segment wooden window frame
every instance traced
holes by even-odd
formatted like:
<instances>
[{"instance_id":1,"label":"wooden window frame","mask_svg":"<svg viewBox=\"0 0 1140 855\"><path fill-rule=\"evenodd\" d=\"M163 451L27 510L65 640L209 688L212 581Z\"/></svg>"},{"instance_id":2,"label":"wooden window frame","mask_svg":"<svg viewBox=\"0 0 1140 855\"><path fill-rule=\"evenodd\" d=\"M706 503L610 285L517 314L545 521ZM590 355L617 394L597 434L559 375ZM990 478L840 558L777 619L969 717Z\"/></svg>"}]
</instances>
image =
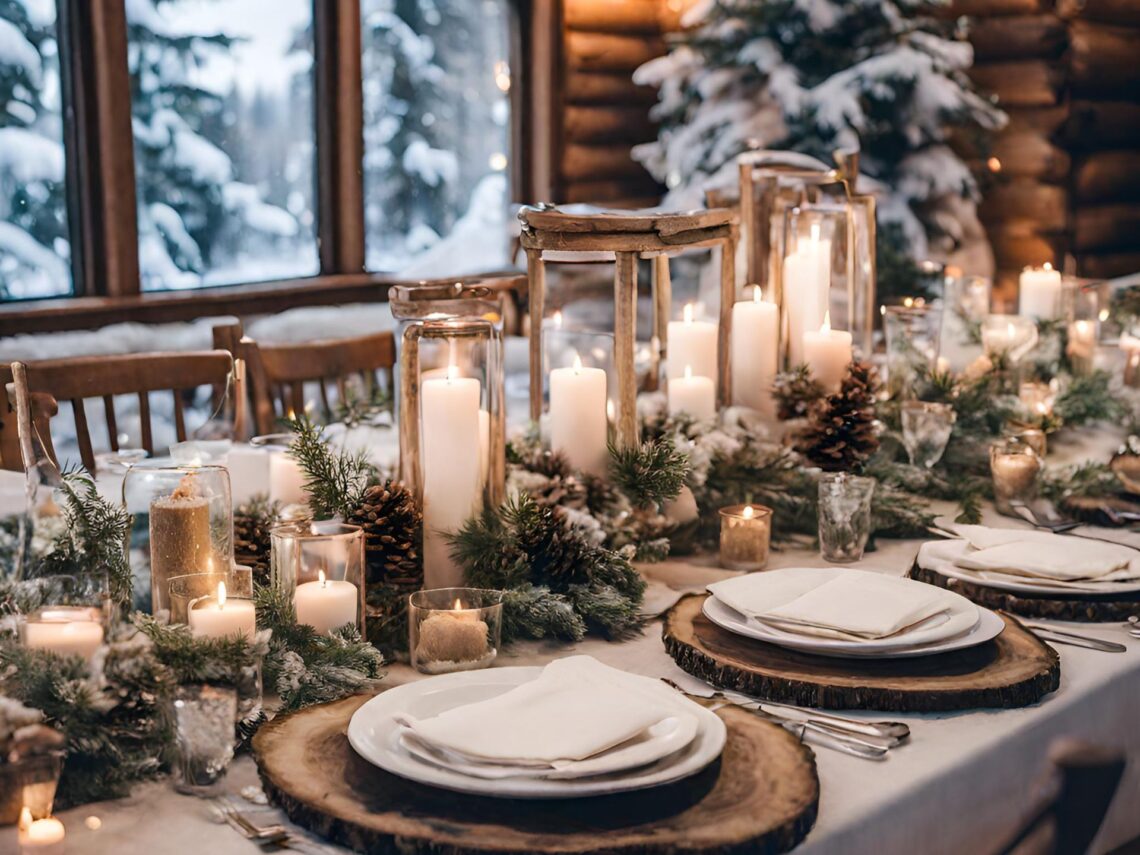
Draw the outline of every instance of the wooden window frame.
<instances>
[{"instance_id":1,"label":"wooden window frame","mask_svg":"<svg viewBox=\"0 0 1140 855\"><path fill-rule=\"evenodd\" d=\"M0 336L95 328L120 321L171 322L212 315L253 315L301 306L384 301L394 276L365 271L361 23L358 3L345 0L313 0L316 203L319 273L311 277L163 292L142 292L140 282L134 152L129 92L128 39L125 0L57 0L63 98L68 205L74 296L0 303ZM539 112L537 96L515 73L511 88L512 196L517 199L539 198L548 188L549 107ZM554 32L559 0L511 0L511 63L528 79L549 86L540 31Z\"/></svg>"}]
</instances>

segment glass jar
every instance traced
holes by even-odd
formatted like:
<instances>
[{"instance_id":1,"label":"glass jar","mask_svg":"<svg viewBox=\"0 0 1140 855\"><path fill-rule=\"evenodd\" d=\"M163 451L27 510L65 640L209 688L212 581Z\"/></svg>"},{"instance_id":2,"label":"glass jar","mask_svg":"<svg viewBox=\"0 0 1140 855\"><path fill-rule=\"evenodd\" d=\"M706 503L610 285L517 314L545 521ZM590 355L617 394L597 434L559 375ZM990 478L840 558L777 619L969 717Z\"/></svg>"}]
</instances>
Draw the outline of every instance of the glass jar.
<instances>
[{"instance_id":1,"label":"glass jar","mask_svg":"<svg viewBox=\"0 0 1140 855\"><path fill-rule=\"evenodd\" d=\"M503 591L468 588L445 588L415 592L409 598L409 646L412 666L422 673L436 674L487 668L496 659L501 637Z\"/></svg>"},{"instance_id":2,"label":"glass jar","mask_svg":"<svg viewBox=\"0 0 1140 855\"><path fill-rule=\"evenodd\" d=\"M940 337L942 322L942 308L929 304L912 302L908 305L886 306L883 310L883 322L886 345L888 390L895 396L907 397L913 394L915 386L920 378L932 375L935 371L940 350Z\"/></svg>"},{"instance_id":3,"label":"glass jar","mask_svg":"<svg viewBox=\"0 0 1140 855\"><path fill-rule=\"evenodd\" d=\"M904 401L901 407L901 422L904 446L912 465L931 468L940 460L950 439L956 419L956 413L951 404L919 401Z\"/></svg>"},{"instance_id":4,"label":"glass jar","mask_svg":"<svg viewBox=\"0 0 1140 855\"><path fill-rule=\"evenodd\" d=\"M993 485L995 507L1001 514L1016 515L1015 507L1030 502L1036 496L1037 480L1042 467L1041 459L1029 443L1018 438L1006 438L990 446L990 462Z\"/></svg>"},{"instance_id":5,"label":"glass jar","mask_svg":"<svg viewBox=\"0 0 1140 855\"><path fill-rule=\"evenodd\" d=\"M320 633L328 633L344 625L354 625L363 635L365 594L363 532L360 527L332 521L320 521L275 527L271 533L271 572L273 585L293 601L298 623L310 625Z\"/></svg>"},{"instance_id":6,"label":"glass jar","mask_svg":"<svg viewBox=\"0 0 1140 855\"><path fill-rule=\"evenodd\" d=\"M848 473L822 473L818 487L818 531L821 554L824 560L834 563L852 563L861 560L871 532L871 505L876 481L872 478L852 475Z\"/></svg>"}]
</instances>

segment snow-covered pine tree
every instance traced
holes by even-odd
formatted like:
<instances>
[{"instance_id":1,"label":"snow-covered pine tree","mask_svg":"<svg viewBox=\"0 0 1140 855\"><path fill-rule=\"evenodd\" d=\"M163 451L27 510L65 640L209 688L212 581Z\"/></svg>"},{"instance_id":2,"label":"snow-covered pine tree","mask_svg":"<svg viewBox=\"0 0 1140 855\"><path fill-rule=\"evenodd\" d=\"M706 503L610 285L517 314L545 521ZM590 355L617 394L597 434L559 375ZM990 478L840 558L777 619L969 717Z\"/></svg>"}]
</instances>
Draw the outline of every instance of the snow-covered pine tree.
<instances>
[{"instance_id":1,"label":"snow-covered pine tree","mask_svg":"<svg viewBox=\"0 0 1140 855\"><path fill-rule=\"evenodd\" d=\"M661 125L658 141L635 148L635 156L670 188L670 200L684 206L700 202L705 184L729 184L735 180L734 157L749 148L785 149L808 153L828 163L837 147L859 147L863 172L880 193L880 236L915 259L969 250L971 268L992 262L976 212L976 177L948 143L948 131L983 135L1003 125L1004 115L974 89L965 74L974 56L957 22L937 18L931 13L946 0L701 0L685 15L685 29L668 55L643 65L635 74L636 81L661 87L654 115Z\"/></svg>"},{"instance_id":2,"label":"snow-covered pine tree","mask_svg":"<svg viewBox=\"0 0 1140 855\"><path fill-rule=\"evenodd\" d=\"M59 102L60 91L54 13L50 5L26 3L21 0L0 0L0 298L60 296L71 291L64 177L65 170Z\"/></svg>"}]
</instances>

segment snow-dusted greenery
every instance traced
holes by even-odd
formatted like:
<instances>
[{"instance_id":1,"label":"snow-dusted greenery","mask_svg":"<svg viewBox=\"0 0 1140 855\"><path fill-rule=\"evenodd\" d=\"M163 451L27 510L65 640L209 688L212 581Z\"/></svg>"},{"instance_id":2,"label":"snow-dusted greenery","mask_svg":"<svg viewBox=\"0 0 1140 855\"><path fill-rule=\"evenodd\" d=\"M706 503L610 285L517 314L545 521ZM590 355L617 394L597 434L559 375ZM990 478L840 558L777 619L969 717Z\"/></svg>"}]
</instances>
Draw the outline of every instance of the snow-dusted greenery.
<instances>
[{"instance_id":1,"label":"snow-dusted greenery","mask_svg":"<svg viewBox=\"0 0 1140 855\"><path fill-rule=\"evenodd\" d=\"M975 212L977 187L969 168L948 144L948 130L984 133L1001 126L1005 116L973 88L964 71L973 63L972 48L952 21L931 16L946 0L700 0L685 16L686 29L668 55L645 64L635 74L636 81L660 86L660 100L653 112L662 125L658 141L638 147L634 154L671 188L671 199L682 204L697 203L706 184L730 184L735 178L733 158L750 147L804 151L828 163L835 148L861 148L863 173L881 190L879 220L890 225L916 258L951 252L982 231Z\"/></svg>"}]
</instances>

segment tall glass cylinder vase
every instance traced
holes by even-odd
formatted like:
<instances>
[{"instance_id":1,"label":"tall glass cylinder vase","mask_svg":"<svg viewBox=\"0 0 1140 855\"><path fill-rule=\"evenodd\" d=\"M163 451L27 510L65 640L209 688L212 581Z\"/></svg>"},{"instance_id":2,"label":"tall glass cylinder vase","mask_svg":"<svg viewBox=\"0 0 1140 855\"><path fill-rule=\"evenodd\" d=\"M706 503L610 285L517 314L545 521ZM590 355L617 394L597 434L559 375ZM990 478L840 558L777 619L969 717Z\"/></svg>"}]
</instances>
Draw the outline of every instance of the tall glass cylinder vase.
<instances>
[{"instance_id":1,"label":"tall glass cylinder vase","mask_svg":"<svg viewBox=\"0 0 1140 855\"><path fill-rule=\"evenodd\" d=\"M143 463L130 467L123 480L123 503L135 519L130 552L136 592L149 590L153 612L169 608L169 582L173 577L199 573L228 572L233 562L233 518L230 483L227 468L220 466L164 466Z\"/></svg>"},{"instance_id":2,"label":"tall glass cylinder vase","mask_svg":"<svg viewBox=\"0 0 1140 855\"><path fill-rule=\"evenodd\" d=\"M886 344L888 389L895 397L912 397L917 382L923 377L931 375L935 370L940 347L939 342L942 323L942 310L939 306L912 303L907 305L885 307L883 311L883 321Z\"/></svg>"},{"instance_id":3,"label":"tall glass cylinder vase","mask_svg":"<svg viewBox=\"0 0 1140 855\"><path fill-rule=\"evenodd\" d=\"M397 413L400 436L400 470L403 481L422 504L424 525L424 583L429 588L463 586L462 570L451 558L448 537L487 505L497 506L505 496L505 421L502 319L492 292L484 287L456 283L450 287L431 284L393 287L390 291L390 306L399 323L399 393Z\"/></svg>"}]
</instances>

